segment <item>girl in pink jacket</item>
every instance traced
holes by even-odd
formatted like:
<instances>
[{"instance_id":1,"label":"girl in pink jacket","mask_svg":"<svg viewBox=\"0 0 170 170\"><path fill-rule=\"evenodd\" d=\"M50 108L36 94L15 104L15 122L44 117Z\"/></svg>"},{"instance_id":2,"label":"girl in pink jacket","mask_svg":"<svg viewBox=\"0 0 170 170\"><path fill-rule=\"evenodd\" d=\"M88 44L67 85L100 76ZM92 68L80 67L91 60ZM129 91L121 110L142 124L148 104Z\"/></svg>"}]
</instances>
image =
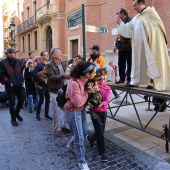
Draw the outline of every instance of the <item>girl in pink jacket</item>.
<instances>
[{"instance_id":1,"label":"girl in pink jacket","mask_svg":"<svg viewBox=\"0 0 170 170\"><path fill-rule=\"evenodd\" d=\"M106 69L102 68L96 71L99 72L101 76L101 80L98 82L99 90L102 96L103 100L99 107L95 107L95 108L91 106L90 111L91 111L90 116L91 114L91 120L92 120L95 131L95 133L91 135L87 135L86 137L88 141L90 146L93 147L94 145L94 141L97 140L98 154L99 159L104 162L107 161L107 157L105 154L105 149L104 132L106 123L107 113L107 107L110 99L111 89L107 84L105 84L107 77L107 73Z\"/></svg>"}]
</instances>

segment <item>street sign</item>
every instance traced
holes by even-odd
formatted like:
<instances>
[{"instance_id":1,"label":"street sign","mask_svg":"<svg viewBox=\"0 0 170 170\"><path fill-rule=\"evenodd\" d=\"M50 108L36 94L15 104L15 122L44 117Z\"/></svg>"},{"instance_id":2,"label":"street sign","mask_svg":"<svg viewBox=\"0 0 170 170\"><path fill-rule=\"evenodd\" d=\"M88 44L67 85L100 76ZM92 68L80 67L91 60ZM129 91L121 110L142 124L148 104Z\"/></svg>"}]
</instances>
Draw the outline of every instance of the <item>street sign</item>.
<instances>
[{"instance_id":1,"label":"street sign","mask_svg":"<svg viewBox=\"0 0 170 170\"><path fill-rule=\"evenodd\" d=\"M97 33L106 34L108 31L108 29L104 27L93 26L91 25L86 25L86 31L88 32L92 32Z\"/></svg>"},{"instance_id":2,"label":"street sign","mask_svg":"<svg viewBox=\"0 0 170 170\"><path fill-rule=\"evenodd\" d=\"M82 10L78 11L75 13L67 17L67 22L68 28L73 27L77 25L82 23Z\"/></svg>"}]
</instances>

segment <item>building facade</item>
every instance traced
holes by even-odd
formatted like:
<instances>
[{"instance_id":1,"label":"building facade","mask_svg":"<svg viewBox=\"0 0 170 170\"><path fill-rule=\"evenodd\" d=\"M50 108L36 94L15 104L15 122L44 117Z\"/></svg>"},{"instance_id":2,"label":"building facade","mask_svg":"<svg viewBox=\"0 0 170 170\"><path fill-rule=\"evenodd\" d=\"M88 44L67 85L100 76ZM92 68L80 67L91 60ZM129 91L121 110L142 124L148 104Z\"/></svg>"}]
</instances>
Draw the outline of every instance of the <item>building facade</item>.
<instances>
[{"instance_id":1,"label":"building facade","mask_svg":"<svg viewBox=\"0 0 170 170\"><path fill-rule=\"evenodd\" d=\"M116 20L117 16L117 12L121 7L125 8L129 12L129 16L134 17L136 13L133 8L132 4L132 0L121 0L117 1L111 0L48 0L18 0L17 5L17 11L18 15L15 19L15 23L17 26L15 40L17 43L17 47L20 52L19 55L20 58L25 58L28 56L28 52L33 51L37 58L42 50L46 50L49 52L51 48L55 47L59 47L63 53L65 57L69 59L76 54L83 54L83 43L82 24L79 24L73 27L69 27L68 19L77 12L82 9L82 4L86 5L85 6L85 21L86 25L104 27L108 29L108 34L103 34L91 32L86 32L86 53L88 58L91 51L89 48L95 44L99 44L101 53L105 58L107 63L118 55L113 53L113 48L116 37L116 35L112 35L112 30L117 27ZM146 0L146 5L154 6L162 19L164 23L168 38L168 42L170 42L170 15L169 11L164 9L169 9L170 5L168 0L164 0L160 2L160 0Z\"/></svg>"}]
</instances>

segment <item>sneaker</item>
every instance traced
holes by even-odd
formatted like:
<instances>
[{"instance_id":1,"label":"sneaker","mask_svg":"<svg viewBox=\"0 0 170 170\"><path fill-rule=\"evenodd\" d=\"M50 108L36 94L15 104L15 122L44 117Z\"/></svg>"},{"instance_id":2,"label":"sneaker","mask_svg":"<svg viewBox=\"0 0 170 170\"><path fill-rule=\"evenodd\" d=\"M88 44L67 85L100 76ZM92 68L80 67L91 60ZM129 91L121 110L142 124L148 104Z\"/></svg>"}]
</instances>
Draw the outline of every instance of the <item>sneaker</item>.
<instances>
[{"instance_id":1,"label":"sneaker","mask_svg":"<svg viewBox=\"0 0 170 170\"><path fill-rule=\"evenodd\" d=\"M15 120L11 120L12 127L13 126L18 126L18 124Z\"/></svg>"},{"instance_id":2,"label":"sneaker","mask_svg":"<svg viewBox=\"0 0 170 170\"><path fill-rule=\"evenodd\" d=\"M94 142L90 141L90 135L87 135L86 138L90 147L93 148L94 146Z\"/></svg>"},{"instance_id":3,"label":"sneaker","mask_svg":"<svg viewBox=\"0 0 170 170\"><path fill-rule=\"evenodd\" d=\"M64 132L71 133L70 129L63 127L62 128L63 133Z\"/></svg>"},{"instance_id":4,"label":"sneaker","mask_svg":"<svg viewBox=\"0 0 170 170\"><path fill-rule=\"evenodd\" d=\"M104 162L107 162L108 160L106 155L104 154L100 154L102 155L98 155L99 159Z\"/></svg>"},{"instance_id":5,"label":"sneaker","mask_svg":"<svg viewBox=\"0 0 170 170\"><path fill-rule=\"evenodd\" d=\"M83 170L90 170L87 164L79 164L80 169Z\"/></svg>"},{"instance_id":6,"label":"sneaker","mask_svg":"<svg viewBox=\"0 0 170 170\"><path fill-rule=\"evenodd\" d=\"M68 142L67 147L68 149L75 153L76 153L74 148L69 145L69 144Z\"/></svg>"},{"instance_id":7,"label":"sneaker","mask_svg":"<svg viewBox=\"0 0 170 170\"><path fill-rule=\"evenodd\" d=\"M23 121L23 118L18 114L16 117L19 121Z\"/></svg>"},{"instance_id":8,"label":"sneaker","mask_svg":"<svg viewBox=\"0 0 170 170\"><path fill-rule=\"evenodd\" d=\"M53 121L53 118L48 115L46 116L45 117L45 118L50 120Z\"/></svg>"}]
</instances>

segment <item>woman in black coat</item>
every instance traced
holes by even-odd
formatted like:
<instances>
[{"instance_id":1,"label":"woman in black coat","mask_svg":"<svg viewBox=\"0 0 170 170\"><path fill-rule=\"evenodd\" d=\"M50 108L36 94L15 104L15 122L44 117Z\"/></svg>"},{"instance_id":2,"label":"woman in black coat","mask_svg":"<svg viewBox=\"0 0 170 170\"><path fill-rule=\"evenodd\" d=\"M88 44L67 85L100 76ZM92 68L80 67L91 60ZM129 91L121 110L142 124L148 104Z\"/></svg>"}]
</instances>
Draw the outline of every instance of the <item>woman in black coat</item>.
<instances>
[{"instance_id":1,"label":"woman in black coat","mask_svg":"<svg viewBox=\"0 0 170 170\"><path fill-rule=\"evenodd\" d=\"M36 100L36 91L35 84L32 80L31 72L34 68L36 64L34 60L35 59L29 59L26 64L25 72L24 75L25 81L26 91L28 102L29 112L32 113L33 104L34 102L34 108L36 108L38 103Z\"/></svg>"}]
</instances>

